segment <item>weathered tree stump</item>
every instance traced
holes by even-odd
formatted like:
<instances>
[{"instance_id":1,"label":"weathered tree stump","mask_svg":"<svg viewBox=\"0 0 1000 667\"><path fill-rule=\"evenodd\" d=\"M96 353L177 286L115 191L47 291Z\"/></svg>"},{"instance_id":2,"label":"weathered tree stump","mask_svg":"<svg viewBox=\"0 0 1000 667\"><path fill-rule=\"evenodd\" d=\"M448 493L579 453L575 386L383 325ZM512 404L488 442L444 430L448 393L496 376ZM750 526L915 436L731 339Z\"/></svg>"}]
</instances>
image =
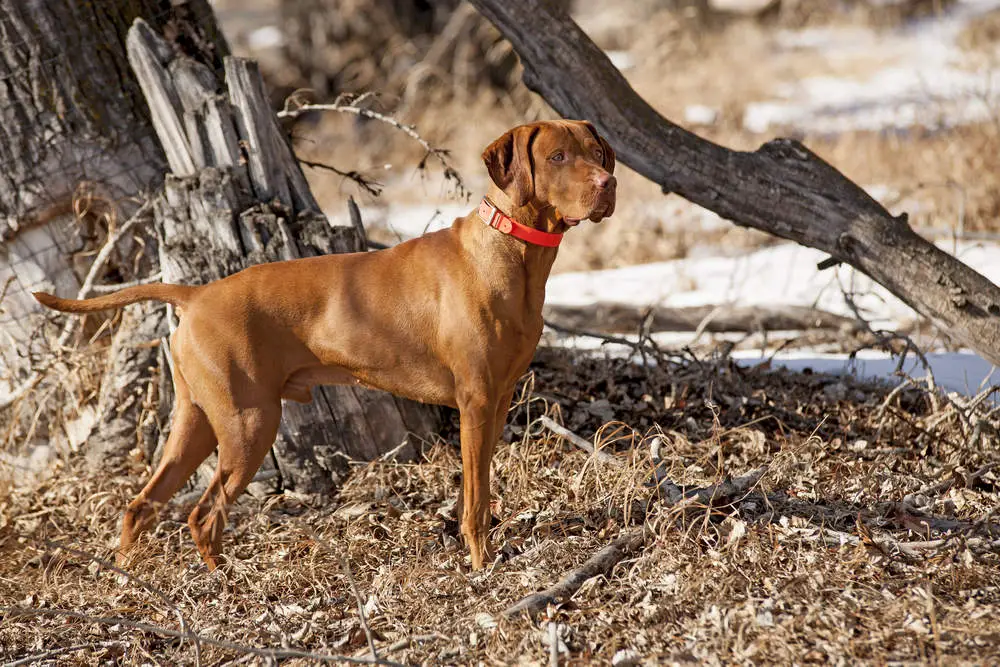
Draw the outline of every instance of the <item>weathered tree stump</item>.
<instances>
[{"instance_id":1,"label":"weathered tree stump","mask_svg":"<svg viewBox=\"0 0 1000 667\"><path fill-rule=\"evenodd\" d=\"M139 79L172 171L154 205L154 224L159 237L159 258L164 282L202 284L229 275L252 264L330 253L363 251L363 241L352 226L332 227L313 197L288 142L270 108L255 62L227 56L224 89L210 69L173 51L148 25L138 19L127 36L128 58ZM306 493L328 492L344 468L345 458L372 459L400 445L413 433L423 436L437 429L439 409L358 387L327 387L314 390L312 404L285 403L281 429L273 451L280 486ZM399 451L403 457L415 453L411 444Z\"/></svg>"}]
</instances>

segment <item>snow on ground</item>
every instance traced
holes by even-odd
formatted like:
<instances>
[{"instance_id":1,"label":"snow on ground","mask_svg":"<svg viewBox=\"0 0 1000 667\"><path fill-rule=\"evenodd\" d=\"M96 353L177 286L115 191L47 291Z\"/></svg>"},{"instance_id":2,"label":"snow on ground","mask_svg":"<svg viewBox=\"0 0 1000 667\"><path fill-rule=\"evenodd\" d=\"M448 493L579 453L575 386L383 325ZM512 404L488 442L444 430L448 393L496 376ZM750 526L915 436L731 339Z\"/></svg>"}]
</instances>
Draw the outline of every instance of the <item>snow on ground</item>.
<instances>
[{"instance_id":1,"label":"snow on ground","mask_svg":"<svg viewBox=\"0 0 1000 667\"><path fill-rule=\"evenodd\" d=\"M400 241L417 237L425 233L439 230L451 226L455 219L467 215L474 205L470 202L444 201L437 205L401 204L397 202L380 202L375 205L366 206L363 212L365 227L386 229ZM334 225L350 225L347 211L334 211L328 210L324 212Z\"/></svg>"},{"instance_id":2,"label":"snow on ground","mask_svg":"<svg viewBox=\"0 0 1000 667\"><path fill-rule=\"evenodd\" d=\"M843 293L852 294L854 303L874 327L894 330L917 314L881 286L849 266L818 272L816 264L827 257L826 253L787 242L738 257L699 257L600 271L558 274L549 279L546 302L550 304L585 305L596 302L616 302L639 306L752 305L788 305L811 306L850 317L854 316ZM853 372L863 377L878 377L890 380L896 369L896 361L882 353L867 351L850 363L845 355L832 355L800 350L776 355L774 363L800 370L807 367L817 372ZM992 372L992 365L973 352L943 353L929 351L928 357L936 382L950 391L974 393ZM941 243L937 244L1000 285L1000 243ZM732 356L751 365L771 355L761 351L738 351ZM665 345L681 346L686 342L684 335L666 334L655 338ZM917 377L924 376L917 360L911 357L903 370ZM581 347L596 347L600 342L575 338L564 343Z\"/></svg>"},{"instance_id":3,"label":"snow on ground","mask_svg":"<svg viewBox=\"0 0 1000 667\"><path fill-rule=\"evenodd\" d=\"M853 315L844 298L841 288L853 294L855 303L875 327L892 327L915 316L911 309L865 275L843 266L827 271L817 271L817 264L828 257L826 253L792 243L784 243L735 257L699 257L598 271L556 274L548 282L547 303L579 306L600 301L612 301L635 305L690 306L710 304L768 305L781 304L812 306L846 316ZM1000 245L986 242L953 244L941 241L938 245L996 283L1000 283Z\"/></svg>"},{"instance_id":4,"label":"snow on ground","mask_svg":"<svg viewBox=\"0 0 1000 667\"><path fill-rule=\"evenodd\" d=\"M747 104L743 121L744 127L755 132L765 132L772 126L790 126L813 133L837 133L853 130L903 129L915 125L938 127L984 120L995 115L1000 74L994 67L974 67L956 41L963 28L976 18L1000 7L1000 0L960 0L940 17L930 17L897 29L880 31L858 27L830 27L782 32L777 40L781 49L814 51L831 63L854 63L858 71L867 73L854 78L810 77L785 85L778 93L778 99Z\"/></svg>"}]
</instances>

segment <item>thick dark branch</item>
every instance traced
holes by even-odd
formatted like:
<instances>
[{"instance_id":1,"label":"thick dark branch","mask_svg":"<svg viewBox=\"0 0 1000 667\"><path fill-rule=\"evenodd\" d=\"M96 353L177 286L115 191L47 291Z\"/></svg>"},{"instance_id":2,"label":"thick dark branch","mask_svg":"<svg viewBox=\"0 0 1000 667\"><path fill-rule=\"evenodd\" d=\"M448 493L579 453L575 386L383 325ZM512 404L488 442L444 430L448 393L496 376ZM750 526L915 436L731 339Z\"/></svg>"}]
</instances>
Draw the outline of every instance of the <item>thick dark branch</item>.
<instances>
[{"instance_id":1,"label":"thick dark branch","mask_svg":"<svg viewBox=\"0 0 1000 667\"><path fill-rule=\"evenodd\" d=\"M621 161L661 186L742 226L752 227L824 251L866 273L957 340L973 348L992 362L1000 365L1000 287L915 234L903 216L896 217L826 162L794 140L775 139L753 152L732 151L701 138L668 121L637 95L607 57L567 15L545 0L470 0L471 4L496 25L517 51L524 67L524 82L564 117L591 119L613 146Z\"/></svg>"}]
</instances>

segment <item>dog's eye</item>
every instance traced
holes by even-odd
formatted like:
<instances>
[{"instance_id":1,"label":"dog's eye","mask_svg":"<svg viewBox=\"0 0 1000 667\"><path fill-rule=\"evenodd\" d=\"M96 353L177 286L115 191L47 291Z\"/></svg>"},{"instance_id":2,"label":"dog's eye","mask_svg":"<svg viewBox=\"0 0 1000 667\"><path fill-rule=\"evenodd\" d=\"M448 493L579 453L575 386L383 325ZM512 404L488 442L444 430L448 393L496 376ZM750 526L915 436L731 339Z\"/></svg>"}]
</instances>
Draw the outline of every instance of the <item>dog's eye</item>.
<instances>
[{"instance_id":1,"label":"dog's eye","mask_svg":"<svg viewBox=\"0 0 1000 667\"><path fill-rule=\"evenodd\" d=\"M603 162L604 154L603 150L599 149L595 149L595 155L597 159L598 160L602 162Z\"/></svg>"},{"instance_id":2,"label":"dog's eye","mask_svg":"<svg viewBox=\"0 0 1000 667\"><path fill-rule=\"evenodd\" d=\"M550 161L559 163L565 161L565 155L561 152L557 152L550 157Z\"/></svg>"}]
</instances>

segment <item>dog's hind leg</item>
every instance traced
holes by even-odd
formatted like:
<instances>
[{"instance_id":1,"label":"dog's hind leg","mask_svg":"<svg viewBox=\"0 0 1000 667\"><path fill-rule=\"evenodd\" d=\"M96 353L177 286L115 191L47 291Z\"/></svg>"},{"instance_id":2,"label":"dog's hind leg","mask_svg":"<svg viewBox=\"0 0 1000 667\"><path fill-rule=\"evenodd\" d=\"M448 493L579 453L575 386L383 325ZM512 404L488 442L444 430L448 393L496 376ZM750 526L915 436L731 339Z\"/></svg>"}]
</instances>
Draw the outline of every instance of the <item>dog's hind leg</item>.
<instances>
[{"instance_id":1,"label":"dog's hind leg","mask_svg":"<svg viewBox=\"0 0 1000 667\"><path fill-rule=\"evenodd\" d=\"M218 466L208 487L189 517L188 522L195 543L203 559L211 571L218 567L221 550L222 533L227 521L228 508L246 488L259 468L276 437L281 417L280 398L262 400L246 407L227 406L224 410L212 413L212 421L219 439Z\"/></svg>"},{"instance_id":2,"label":"dog's hind leg","mask_svg":"<svg viewBox=\"0 0 1000 667\"><path fill-rule=\"evenodd\" d=\"M127 551L139 536L155 523L159 509L178 491L216 446L215 434L203 410L192 402L189 387L178 370L174 379L176 398L174 414L169 435L160 464L149 481L125 511L117 559L120 565L125 562Z\"/></svg>"}]
</instances>

